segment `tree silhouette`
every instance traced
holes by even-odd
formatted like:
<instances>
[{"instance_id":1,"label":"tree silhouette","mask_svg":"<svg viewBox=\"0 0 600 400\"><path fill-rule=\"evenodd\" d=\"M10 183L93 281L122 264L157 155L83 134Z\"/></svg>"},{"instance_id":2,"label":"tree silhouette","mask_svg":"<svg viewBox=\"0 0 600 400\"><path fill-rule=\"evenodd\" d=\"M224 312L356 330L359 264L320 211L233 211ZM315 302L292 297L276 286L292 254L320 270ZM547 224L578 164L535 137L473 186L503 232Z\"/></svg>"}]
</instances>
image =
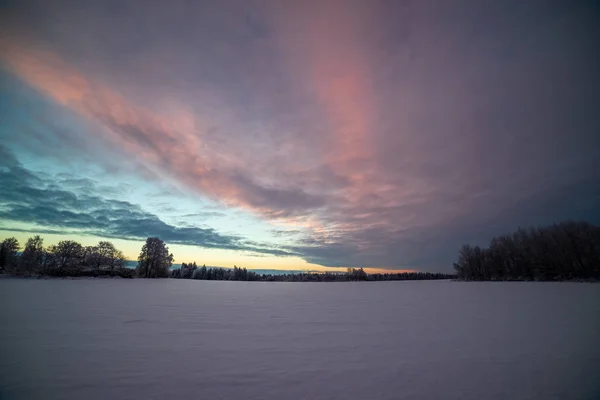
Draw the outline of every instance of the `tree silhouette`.
<instances>
[{"instance_id":1,"label":"tree silhouette","mask_svg":"<svg viewBox=\"0 0 600 400\"><path fill-rule=\"evenodd\" d=\"M76 268L80 267L84 257L84 248L80 243L70 240L64 240L55 245L49 247L48 252L52 259L52 266L58 268Z\"/></svg>"},{"instance_id":2,"label":"tree silhouette","mask_svg":"<svg viewBox=\"0 0 600 400\"><path fill-rule=\"evenodd\" d=\"M45 254L43 246L43 239L37 234L36 236L29 238L26 243L25 247L21 256L20 263L24 272L30 275L34 272L41 270L45 259Z\"/></svg>"},{"instance_id":3,"label":"tree silhouette","mask_svg":"<svg viewBox=\"0 0 600 400\"><path fill-rule=\"evenodd\" d=\"M161 239L154 237L149 237L143 246L138 258L137 275L143 278L147 278L168 277L170 268L173 261L173 255L169 253L169 249Z\"/></svg>"},{"instance_id":4,"label":"tree silhouette","mask_svg":"<svg viewBox=\"0 0 600 400\"><path fill-rule=\"evenodd\" d=\"M488 248L483 249L477 246L464 245L459 252L458 261L454 265L458 278L466 280L539 280L590 279L600 279L600 228L585 222L568 222L538 228L520 229L512 234L499 236L492 239Z\"/></svg>"},{"instance_id":5,"label":"tree silhouette","mask_svg":"<svg viewBox=\"0 0 600 400\"><path fill-rule=\"evenodd\" d=\"M123 267L125 263L125 258L122 252L116 249L112 243L107 241L100 241L97 246L94 246L89 249L86 259L86 263L97 269L106 268L112 270Z\"/></svg>"},{"instance_id":6,"label":"tree silhouette","mask_svg":"<svg viewBox=\"0 0 600 400\"><path fill-rule=\"evenodd\" d=\"M14 270L17 266L17 254L20 246L16 238L12 237L11 238L7 238L0 243L0 271L10 270Z\"/></svg>"}]
</instances>

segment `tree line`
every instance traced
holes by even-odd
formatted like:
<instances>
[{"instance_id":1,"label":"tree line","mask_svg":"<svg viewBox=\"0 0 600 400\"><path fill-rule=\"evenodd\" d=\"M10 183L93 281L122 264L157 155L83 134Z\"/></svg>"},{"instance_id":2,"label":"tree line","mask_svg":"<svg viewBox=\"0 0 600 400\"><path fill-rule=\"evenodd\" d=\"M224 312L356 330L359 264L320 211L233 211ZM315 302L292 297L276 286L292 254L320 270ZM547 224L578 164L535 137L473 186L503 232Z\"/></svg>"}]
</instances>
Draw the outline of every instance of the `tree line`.
<instances>
[{"instance_id":1,"label":"tree line","mask_svg":"<svg viewBox=\"0 0 600 400\"><path fill-rule=\"evenodd\" d=\"M360 281L417 280L448 279L454 278L454 275L438 273L410 272L398 273L381 273L369 274L365 272L363 268L349 268L344 272L332 272L328 271L321 273L311 272L280 274L260 274L246 269L235 266L231 269L216 267L207 267L204 265L199 268L195 262L190 264L182 263L181 267L171 271L170 278L183 279L209 280L250 281L285 282L337 282Z\"/></svg>"},{"instance_id":2,"label":"tree line","mask_svg":"<svg viewBox=\"0 0 600 400\"><path fill-rule=\"evenodd\" d=\"M454 265L458 278L465 280L546 280L600 279L600 228L589 223L568 221L549 226L526 229L520 229L513 233L494 237L487 248L477 246L465 245L459 250L458 260Z\"/></svg>"},{"instance_id":3,"label":"tree line","mask_svg":"<svg viewBox=\"0 0 600 400\"><path fill-rule=\"evenodd\" d=\"M117 249L110 241L100 241L96 246L85 246L73 240L63 240L54 245L44 247L42 238L37 235L28 239L21 253L19 253L20 247L18 240L13 237L3 240L0 244L0 273L6 273L16 276L26 276L80 277L84 276L97 277L101 276L131 278L135 276L143 278L153 278L168 277L173 261L173 256L163 241L158 238L148 238L142 248L138 260L136 269L126 267L126 259L122 251Z\"/></svg>"},{"instance_id":4,"label":"tree line","mask_svg":"<svg viewBox=\"0 0 600 400\"><path fill-rule=\"evenodd\" d=\"M134 272L125 267L126 260L122 252L109 241L100 241L96 246L84 246L74 240L63 240L54 245L44 247L42 238L37 235L28 239L21 253L19 253L20 247L17 238L7 238L0 243L0 271L17 276L31 276L35 275L46 276L111 276L132 277Z\"/></svg>"}]
</instances>

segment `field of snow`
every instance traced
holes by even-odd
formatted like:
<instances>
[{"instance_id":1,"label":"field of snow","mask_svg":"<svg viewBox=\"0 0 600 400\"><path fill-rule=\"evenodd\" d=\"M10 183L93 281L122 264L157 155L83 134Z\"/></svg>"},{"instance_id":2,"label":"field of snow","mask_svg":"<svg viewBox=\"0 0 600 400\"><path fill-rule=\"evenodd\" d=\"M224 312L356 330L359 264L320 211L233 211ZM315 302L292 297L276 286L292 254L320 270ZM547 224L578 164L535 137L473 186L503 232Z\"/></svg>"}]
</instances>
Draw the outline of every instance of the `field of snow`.
<instances>
[{"instance_id":1,"label":"field of snow","mask_svg":"<svg viewBox=\"0 0 600 400\"><path fill-rule=\"evenodd\" d=\"M21 280L4 279L0 281L0 399L279 399L600 399L600 284L571 283L469 283L442 281L359 283L275 283L172 280Z\"/></svg>"}]
</instances>

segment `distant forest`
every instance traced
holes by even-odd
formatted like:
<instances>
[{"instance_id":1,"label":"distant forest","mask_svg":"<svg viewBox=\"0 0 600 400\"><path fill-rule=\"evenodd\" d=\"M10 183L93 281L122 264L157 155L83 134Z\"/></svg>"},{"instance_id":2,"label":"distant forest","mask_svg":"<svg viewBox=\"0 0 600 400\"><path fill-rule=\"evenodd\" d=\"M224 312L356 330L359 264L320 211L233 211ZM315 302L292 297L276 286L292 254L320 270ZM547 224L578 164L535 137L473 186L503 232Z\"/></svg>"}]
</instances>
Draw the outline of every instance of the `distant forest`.
<instances>
[{"instance_id":1,"label":"distant forest","mask_svg":"<svg viewBox=\"0 0 600 400\"><path fill-rule=\"evenodd\" d=\"M600 280L600 227L584 222L574 222L570 221L544 227L525 229L520 229L511 234L494 237L487 248L465 245L460 249L458 260L454 265L458 278L464 280L540 280L544 281L563 280Z\"/></svg>"},{"instance_id":2,"label":"distant forest","mask_svg":"<svg viewBox=\"0 0 600 400\"><path fill-rule=\"evenodd\" d=\"M100 241L96 246L84 246L75 241L69 240L60 241L55 245L44 247L43 240L39 235L28 239L22 251L16 238L8 238L0 243L0 272L13 276L30 277L46 276L53 277L86 277L165 278L211 280L290 282L374 281L448 279L456 276L447 274L414 272L402 273L367 274L362 268L349 268L344 272L306 273L274 275L270 274L259 274L253 271L235 266L231 269L215 267L197 267L195 263L183 263L181 267L171 270L174 258L163 241L158 238L148 238L140 251L137 268L127 268L125 256L109 241Z\"/></svg>"},{"instance_id":3,"label":"distant forest","mask_svg":"<svg viewBox=\"0 0 600 400\"><path fill-rule=\"evenodd\" d=\"M233 269L229 269L214 267L197 267L196 263L190 264L183 263L181 268L175 269L171 272L171 277L181 279L212 280L251 281L288 282L325 282L370 281L414 280L453 279L455 275L436 273L416 272L394 273L379 273L369 274L365 272L363 268L347 268L346 272L300 273L280 274L276 275L270 274L259 274L245 268L239 268L235 265Z\"/></svg>"}]
</instances>

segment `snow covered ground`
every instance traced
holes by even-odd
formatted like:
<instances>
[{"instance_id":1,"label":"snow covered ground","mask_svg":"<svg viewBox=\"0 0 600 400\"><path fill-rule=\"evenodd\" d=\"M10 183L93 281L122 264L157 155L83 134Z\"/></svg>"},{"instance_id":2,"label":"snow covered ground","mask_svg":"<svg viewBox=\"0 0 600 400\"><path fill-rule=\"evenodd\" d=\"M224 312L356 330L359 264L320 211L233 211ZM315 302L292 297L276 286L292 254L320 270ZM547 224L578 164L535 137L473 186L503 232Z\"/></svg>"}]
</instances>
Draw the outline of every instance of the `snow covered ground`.
<instances>
[{"instance_id":1,"label":"snow covered ground","mask_svg":"<svg viewBox=\"0 0 600 400\"><path fill-rule=\"evenodd\" d=\"M575 283L469 283L442 281L358 283L260 283L171 280L0 280L0 399L166 399L171 398L228 399L600 399L600 285Z\"/></svg>"}]
</instances>

